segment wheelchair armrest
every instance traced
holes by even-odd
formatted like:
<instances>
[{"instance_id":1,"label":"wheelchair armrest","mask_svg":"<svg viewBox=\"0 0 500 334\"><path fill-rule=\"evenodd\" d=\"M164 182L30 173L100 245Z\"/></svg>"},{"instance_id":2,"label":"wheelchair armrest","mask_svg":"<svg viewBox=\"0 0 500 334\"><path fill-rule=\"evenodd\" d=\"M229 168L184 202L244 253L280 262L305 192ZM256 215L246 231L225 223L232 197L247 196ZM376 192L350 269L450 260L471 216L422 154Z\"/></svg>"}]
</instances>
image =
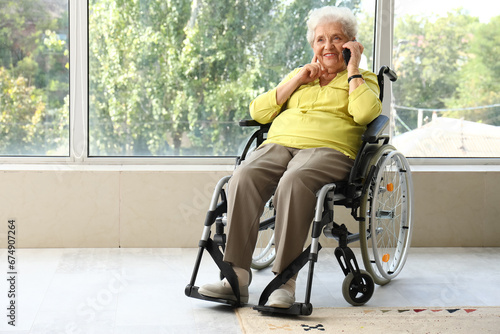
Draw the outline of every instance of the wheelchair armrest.
<instances>
[{"instance_id":1,"label":"wheelchair armrest","mask_svg":"<svg viewBox=\"0 0 500 334\"><path fill-rule=\"evenodd\" d=\"M382 133L385 128L389 122L389 118L384 115L380 115L368 125L366 130L363 134L361 138L363 142L374 143L375 143L382 137Z\"/></svg>"},{"instance_id":2,"label":"wheelchair armrest","mask_svg":"<svg viewBox=\"0 0 500 334\"><path fill-rule=\"evenodd\" d=\"M262 129L269 129L271 124L272 123L264 124L260 123L254 120L240 120L239 122L239 126L244 127L249 127L258 126Z\"/></svg>"},{"instance_id":3,"label":"wheelchair armrest","mask_svg":"<svg viewBox=\"0 0 500 334\"><path fill-rule=\"evenodd\" d=\"M242 127L260 127L256 129L248 140L240 156L237 157L236 161L236 165L238 165L245 159L251 148L255 142L255 147L259 147L263 143L267 137L268 132L272 123L263 124L251 119L249 120L240 120L238 124Z\"/></svg>"},{"instance_id":4,"label":"wheelchair armrest","mask_svg":"<svg viewBox=\"0 0 500 334\"><path fill-rule=\"evenodd\" d=\"M243 127L258 126L262 126L266 124L262 124L252 119L244 119L239 121L239 126Z\"/></svg>"},{"instance_id":5,"label":"wheelchair armrest","mask_svg":"<svg viewBox=\"0 0 500 334\"><path fill-rule=\"evenodd\" d=\"M250 126L259 126L262 124L254 120L249 119L251 120L240 120L239 122L239 126L243 127Z\"/></svg>"}]
</instances>

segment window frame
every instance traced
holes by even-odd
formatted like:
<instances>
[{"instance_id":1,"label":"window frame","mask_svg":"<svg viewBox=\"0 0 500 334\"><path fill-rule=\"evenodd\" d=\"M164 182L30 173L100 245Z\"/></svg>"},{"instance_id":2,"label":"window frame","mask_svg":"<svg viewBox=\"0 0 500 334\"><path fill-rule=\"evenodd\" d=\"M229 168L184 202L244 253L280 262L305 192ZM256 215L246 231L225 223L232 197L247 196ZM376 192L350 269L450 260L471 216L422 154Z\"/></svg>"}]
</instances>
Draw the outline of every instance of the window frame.
<instances>
[{"instance_id":1,"label":"window frame","mask_svg":"<svg viewBox=\"0 0 500 334\"><path fill-rule=\"evenodd\" d=\"M197 156L189 157L169 156L155 157L97 157L89 156L88 141L89 128L88 115L89 96L88 63L88 38L89 34L88 19L89 15L88 0L69 0L69 31L70 41L69 45L70 79L69 156L30 156L18 157L0 156L0 163L13 164L55 164L78 165L187 165L199 166L234 165L236 157ZM385 1L375 0L374 70L385 64L392 64L392 56L394 21L394 0ZM500 165L500 157L496 158L409 158L410 164L415 165L445 165L449 166L478 165ZM392 82L386 81L384 97L384 114L390 117L390 109L392 101ZM392 137L392 118L389 131Z\"/></svg>"}]
</instances>

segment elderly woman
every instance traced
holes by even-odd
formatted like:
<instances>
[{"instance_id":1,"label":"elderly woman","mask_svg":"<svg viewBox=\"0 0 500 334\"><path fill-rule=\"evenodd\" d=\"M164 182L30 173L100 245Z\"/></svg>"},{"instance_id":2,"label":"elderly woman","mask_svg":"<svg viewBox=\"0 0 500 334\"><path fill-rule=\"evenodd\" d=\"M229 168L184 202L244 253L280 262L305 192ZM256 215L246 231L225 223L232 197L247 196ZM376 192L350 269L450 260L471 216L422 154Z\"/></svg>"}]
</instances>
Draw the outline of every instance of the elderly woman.
<instances>
[{"instance_id":1,"label":"elderly woman","mask_svg":"<svg viewBox=\"0 0 500 334\"><path fill-rule=\"evenodd\" d=\"M357 25L354 15L348 8L328 7L312 10L308 23L307 38L314 52L311 63L294 70L275 88L257 97L250 105L251 117L262 124L272 122L267 139L256 151L235 170L228 187L228 213L229 231L224 260L232 265L238 278L242 303L248 302L248 289L250 264L258 233L259 219L265 204L274 192L274 203L276 210L275 234L276 260L273 267L273 273L279 274L302 252L314 214L316 192L325 184L346 179L352 166L361 142L360 138L367 125L382 112L376 74L358 68L364 47L356 41ZM267 302L270 307L289 308L295 301L295 279L291 279L272 293ZM226 280L200 287L199 293L210 297L236 300L231 288ZM347 67L342 54L343 49L349 49L352 53Z\"/></svg>"}]
</instances>

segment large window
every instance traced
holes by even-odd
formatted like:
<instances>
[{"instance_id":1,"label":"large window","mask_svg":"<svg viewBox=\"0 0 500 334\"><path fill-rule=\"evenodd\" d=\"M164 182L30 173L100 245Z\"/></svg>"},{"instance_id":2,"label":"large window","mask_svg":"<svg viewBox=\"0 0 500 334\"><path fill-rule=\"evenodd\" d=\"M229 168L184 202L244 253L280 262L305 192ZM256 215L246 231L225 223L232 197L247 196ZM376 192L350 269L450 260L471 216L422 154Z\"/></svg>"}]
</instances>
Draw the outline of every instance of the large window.
<instances>
[{"instance_id":1,"label":"large window","mask_svg":"<svg viewBox=\"0 0 500 334\"><path fill-rule=\"evenodd\" d=\"M68 0L0 0L0 155L15 156L69 156L69 64L68 41L69 37L68 16Z\"/></svg>"},{"instance_id":2,"label":"large window","mask_svg":"<svg viewBox=\"0 0 500 334\"><path fill-rule=\"evenodd\" d=\"M358 39L366 47L362 67L373 70L373 63L390 64L390 54L377 49L373 38L385 45L393 28L392 66L400 77L393 87L392 97L386 90L386 103L391 102L393 144L407 156L418 158L500 158L500 64L496 57L500 52L500 5L486 0L460 0L430 1L394 0L394 8L387 2L377 2L381 12L375 14L376 0L83 0L0 0L0 155L11 161L26 161L25 157L38 157L28 161L103 161L94 157L142 157L234 156L240 152L242 144L252 130L239 128L238 120L248 118L248 105L253 98L274 86L291 70L310 61L313 54L305 38L305 21L310 9L326 5L348 6L356 13L359 25ZM70 36L73 56L69 67ZM394 26L388 23L394 13ZM374 33L375 17L379 29Z\"/></svg>"},{"instance_id":3,"label":"large window","mask_svg":"<svg viewBox=\"0 0 500 334\"><path fill-rule=\"evenodd\" d=\"M139 0L135 1L89 0L89 156L227 156L239 154L239 146L248 134L248 130L241 129L236 121L249 117L248 106L251 100L277 83L292 69L311 61L312 51L306 40L305 20L310 9L330 4L351 7L359 18L360 32L358 39L365 45L366 65L370 70L372 65L375 0L334 1L316 0L246 0L242 1L226 0Z\"/></svg>"},{"instance_id":4,"label":"large window","mask_svg":"<svg viewBox=\"0 0 500 334\"><path fill-rule=\"evenodd\" d=\"M399 75L399 79L393 87L394 99L393 115L395 123L393 143L408 157L500 157L500 62L498 56L500 52L500 7L498 3L485 0L469 1L420 1L396 0L393 60L394 66Z\"/></svg>"}]
</instances>

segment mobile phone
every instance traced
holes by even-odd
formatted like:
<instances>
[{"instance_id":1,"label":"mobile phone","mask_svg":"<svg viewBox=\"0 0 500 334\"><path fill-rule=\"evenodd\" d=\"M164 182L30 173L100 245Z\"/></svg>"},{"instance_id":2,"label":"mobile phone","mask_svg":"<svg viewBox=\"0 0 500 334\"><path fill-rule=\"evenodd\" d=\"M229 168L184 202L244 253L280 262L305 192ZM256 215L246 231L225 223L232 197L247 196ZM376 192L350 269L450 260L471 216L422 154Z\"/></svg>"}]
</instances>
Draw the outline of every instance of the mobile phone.
<instances>
[{"instance_id":1,"label":"mobile phone","mask_svg":"<svg viewBox=\"0 0 500 334\"><path fill-rule=\"evenodd\" d=\"M344 48L342 52L344 60L344 61L346 65L347 66L349 62L351 57L351 53L350 49L346 48Z\"/></svg>"}]
</instances>

